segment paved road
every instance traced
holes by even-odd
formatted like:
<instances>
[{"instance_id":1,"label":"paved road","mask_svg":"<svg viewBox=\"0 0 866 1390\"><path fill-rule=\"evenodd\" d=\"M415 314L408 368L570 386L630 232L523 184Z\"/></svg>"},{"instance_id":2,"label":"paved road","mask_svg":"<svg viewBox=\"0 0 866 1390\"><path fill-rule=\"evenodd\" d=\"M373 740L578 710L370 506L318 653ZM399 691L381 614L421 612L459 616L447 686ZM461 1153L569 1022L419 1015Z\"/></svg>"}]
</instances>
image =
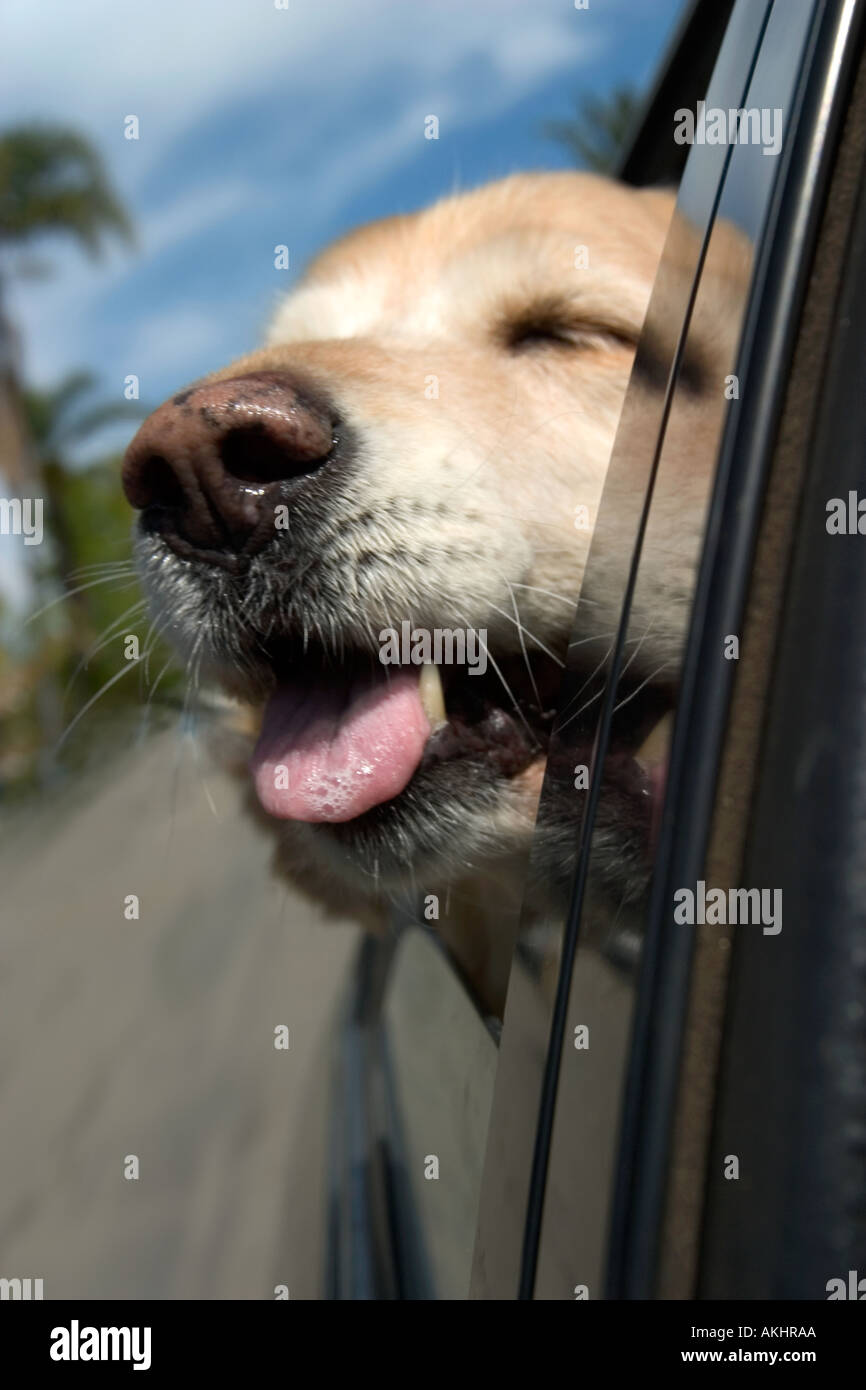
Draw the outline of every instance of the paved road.
<instances>
[{"instance_id":1,"label":"paved road","mask_svg":"<svg viewBox=\"0 0 866 1390\"><path fill-rule=\"evenodd\" d=\"M273 1298L276 1284L288 1284L292 1299L320 1296L324 1126L330 1030L339 993L358 938L354 927L328 923L269 877L268 848L238 810L238 788L211 771L205 787L190 739L162 734L111 762L72 808L67 795L49 798L20 824L0 826L0 1277L43 1278L45 1298ZM274 1050L274 1028L284 1023L290 1030L290 1049ZM139 895L140 920L125 920L124 899ZM139 1159L139 1180L123 1177L128 1154Z\"/></svg>"}]
</instances>

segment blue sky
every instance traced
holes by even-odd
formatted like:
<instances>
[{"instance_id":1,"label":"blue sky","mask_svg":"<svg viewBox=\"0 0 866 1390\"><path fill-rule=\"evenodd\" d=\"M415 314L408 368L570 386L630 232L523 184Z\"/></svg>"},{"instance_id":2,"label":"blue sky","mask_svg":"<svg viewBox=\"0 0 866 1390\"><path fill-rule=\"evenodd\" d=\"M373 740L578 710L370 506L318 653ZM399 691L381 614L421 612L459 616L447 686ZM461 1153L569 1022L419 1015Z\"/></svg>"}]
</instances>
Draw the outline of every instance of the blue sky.
<instances>
[{"instance_id":1,"label":"blue sky","mask_svg":"<svg viewBox=\"0 0 866 1390\"><path fill-rule=\"evenodd\" d=\"M276 301L316 249L357 222L422 205L442 194L520 169L567 165L567 154L539 132L542 121L571 113L576 95L649 82L682 7L682 0L591 0L583 11L570 0L288 0L286 10L269 0L5 0L0 15L0 126L31 118L66 122L89 135L101 152L138 229L135 251L115 249L97 265L59 241L35 249L53 265L50 279L11 282L7 306L23 335L25 376L41 386L82 365L98 372L106 395L121 394L126 374L139 375L143 400L154 406L178 386L255 347ZM290 246L291 271L274 270L274 245ZM91 444L88 455L125 443L128 430ZM140 140L124 140L123 121L131 113L140 120ZM424 117L439 117L439 141L424 139Z\"/></svg>"}]
</instances>

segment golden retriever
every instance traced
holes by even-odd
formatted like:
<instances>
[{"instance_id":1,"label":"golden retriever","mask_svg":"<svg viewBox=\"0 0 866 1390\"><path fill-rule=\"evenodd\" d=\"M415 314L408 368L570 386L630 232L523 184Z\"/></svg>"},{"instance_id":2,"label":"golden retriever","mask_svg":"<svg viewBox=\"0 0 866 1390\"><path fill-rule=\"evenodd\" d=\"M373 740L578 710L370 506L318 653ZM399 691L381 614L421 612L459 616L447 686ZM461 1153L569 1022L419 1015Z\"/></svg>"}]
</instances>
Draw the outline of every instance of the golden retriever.
<instances>
[{"instance_id":1,"label":"golden retriever","mask_svg":"<svg viewBox=\"0 0 866 1390\"><path fill-rule=\"evenodd\" d=\"M139 513L136 558L156 617L197 678L215 682L254 713L259 734L250 765L255 802L279 835L279 862L294 880L335 910L374 922L395 900L421 919L434 921L473 971L489 969L490 929L519 892L545 764L546 747L592 532L620 412L674 202L670 192L632 189L590 174L562 172L519 175L356 230L323 252L278 307L263 347L173 397L147 420L127 452L123 486ZM383 665L385 642L437 633L462 635L475 661ZM678 634L677 589L687 589L688 565L678 577L661 558L657 590ZM601 588L592 599L598 633L615 630L620 598ZM663 619L634 668L650 672L671 632Z\"/></svg>"}]
</instances>

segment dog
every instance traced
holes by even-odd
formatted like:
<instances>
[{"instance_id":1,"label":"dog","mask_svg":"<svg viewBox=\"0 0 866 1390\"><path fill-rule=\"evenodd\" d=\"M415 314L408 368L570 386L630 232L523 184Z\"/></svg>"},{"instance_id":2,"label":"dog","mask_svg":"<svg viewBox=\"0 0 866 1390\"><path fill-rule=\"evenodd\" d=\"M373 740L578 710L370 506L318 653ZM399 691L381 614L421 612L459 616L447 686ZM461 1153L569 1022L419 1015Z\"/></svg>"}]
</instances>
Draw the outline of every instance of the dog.
<instances>
[{"instance_id":1,"label":"dog","mask_svg":"<svg viewBox=\"0 0 866 1390\"><path fill-rule=\"evenodd\" d=\"M675 200L671 191L628 188L595 174L556 172L517 175L354 230L321 253L276 309L263 347L178 393L150 416L126 452L122 485L138 515L133 551L154 616L199 683L214 683L251 714L255 742L249 762L252 803L277 836L279 869L328 908L376 926L396 903L434 923L487 996L501 1001L507 964L497 946L503 916L520 899L562 672L618 421ZM639 683L681 638L693 557L674 576L661 557L657 586L664 610L631 673ZM620 597L602 586L593 596L592 622L600 635L616 630ZM411 653L439 634L440 664ZM459 636L475 662L451 660ZM612 846L613 873L630 860Z\"/></svg>"}]
</instances>

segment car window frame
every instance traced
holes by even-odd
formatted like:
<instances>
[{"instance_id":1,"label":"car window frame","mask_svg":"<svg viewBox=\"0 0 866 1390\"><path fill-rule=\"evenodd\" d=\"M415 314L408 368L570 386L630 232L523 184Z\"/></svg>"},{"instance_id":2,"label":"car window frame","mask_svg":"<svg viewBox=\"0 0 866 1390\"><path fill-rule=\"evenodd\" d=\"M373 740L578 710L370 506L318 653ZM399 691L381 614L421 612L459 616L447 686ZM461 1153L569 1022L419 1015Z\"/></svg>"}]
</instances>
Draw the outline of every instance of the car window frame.
<instances>
[{"instance_id":1,"label":"car window frame","mask_svg":"<svg viewBox=\"0 0 866 1390\"><path fill-rule=\"evenodd\" d=\"M540 1231L546 1175L546 1157L555 1106L558 1062L563 1035L573 951L567 943L576 939L573 902L560 972L560 982L551 1027L539 1109L531 1124L534 1147L525 1214L522 1219L520 1240L521 1252L512 1271L512 1258L498 1249L495 1290L490 1281L491 1260L485 1255L490 1229L501 1228L504 1219L516 1219L505 1207L497 1190L501 1140L496 1127L500 1116L506 1124L512 1100L508 1095L509 1073L519 1070L509 1057L509 1000L506 1005L497 1089L503 1096L495 1095L485 1174L482 1190L472 1296L531 1299L534 1282L534 1260ZM740 98L748 84L772 4L770 0L758 10L738 0L726 37L727 43L713 68L714 78L720 73L724 105L741 104ZM720 155L717 147L702 149L702 171L692 186L704 211L699 226L703 241L712 225L730 151ZM701 264L699 259L686 294L687 302L667 377L666 399L670 398L681 367L681 350ZM593 791L591 783L584 820L591 823ZM718 168L713 182L706 178L706 166ZM659 428L664 433L665 406L661 406ZM694 222L694 206L689 209ZM592 565L592 548L588 564Z\"/></svg>"},{"instance_id":2,"label":"car window frame","mask_svg":"<svg viewBox=\"0 0 866 1390\"><path fill-rule=\"evenodd\" d=\"M731 663L725 681L711 658L729 632L739 632L746 604L769 471L829 181L849 94L862 10L847 0L815 4L811 34L789 126L788 142L770 216L759 247L736 372L750 387L730 416L721 447L680 692L686 716L676 722L659 848L664 870L655 876L646 937L653 957L642 976L616 1201L607 1294L616 1298L651 1298L655 1295L659 1241L669 1172L669 1144L678 1084L684 1060L682 1049L693 941L676 928L669 908L676 886L701 878L712 819L737 663ZM664 1019L669 1046L659 1047L658 1020Z\"/></svg>"},{"instance_id":3,"label":"car window frame","mask_svg":"<svg viewBox=\"0 0 866 1390\"><path fill-rule=\"evenodd\" d=\"M848 41L835 104L844 116L804 312L812 336L798 344L785 412L799 414L802 460L766 705L766 732L756 773L746 853L795 907L769 959L760 936L735 935L696 1278L699 1298L810 1299L827 1297L827 1280L863 1266L866 1236L857 1132L862 1125L863 1091L850 1083L866 1066L862 1028L862 903L857 887L861 869L864 818L857 751L863 747L864 646L841 635L863 631L864 569L857 538L827 536L825 501L862 485L866 430L860 354L866 311L866 19L862 5ZM720 1177L719 1157L735 1132L750 1170L750 1181L733 1205ZM806 753L820 730L825 731L823 755L790 757L798 738Z\"/></svg>"}]
</instances>

